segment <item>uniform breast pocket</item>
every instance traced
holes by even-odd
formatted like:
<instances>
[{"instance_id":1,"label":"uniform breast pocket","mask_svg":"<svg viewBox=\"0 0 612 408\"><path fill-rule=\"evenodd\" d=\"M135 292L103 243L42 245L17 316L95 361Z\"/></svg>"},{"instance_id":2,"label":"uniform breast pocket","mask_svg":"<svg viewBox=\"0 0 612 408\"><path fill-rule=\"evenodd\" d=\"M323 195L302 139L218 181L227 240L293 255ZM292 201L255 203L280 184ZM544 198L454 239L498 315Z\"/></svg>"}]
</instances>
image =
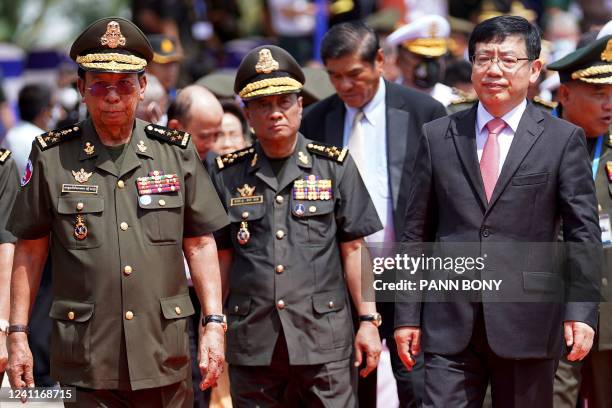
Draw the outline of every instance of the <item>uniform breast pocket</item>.
<instances>
[{"instance_id":1,"label":"uniform breast pocket","mask_svg":"<svg viewBox=\"0 0 612 408\"><path fill-rule=\"evenodd\" d=\"M230 206L228 213L231 224L231 238L234 248L239 248L243 251L249 251L257 249L259 245L264 244L263 236L271 234L265 231L266 227L263 223L264 221L265 207L263 203L258 204L234 206Z\"/></svg>"},{"instance_id":2,"label":"uniform breast pocket","mask_svg":"<svg viewBox=\"0 0 612 408\"><path fill-rule=\"evenodd\" d=\"M55 234L64 247L71 249L87 249L99 247L102 243L102 236L105 228L103 219L104 207L104 199L101 197L77 197L67 196L58 198L57 209L58 216L55 220Z\"/></svg>"},{"instance_id":3,"label":"uniform breast pocket","mask_svg":"<svg viewBox=\"0 0 612 408\"><path fill-rule=\"evenodd\" d=\"M325 245L329 243L331 238L335 236L336 232L336 226L334 216L334 208L335 202L332 200L297 200L292 198L291 205L292 216L295 221L295 226L292 232L297 241L301 242L307 245Z\"/></svg>"},{"instance_id":4,"label":"uniform breast pocket","mask_svg":"<svg viewBox=\"0 0 612 408\"><path fill-rule=\"evenodd\" d=\"M53 319L52 340L51 347L53 359L61 365L72 364L88 364L90 360L90 343L91 321L94 311L94 304L67 300L54 300L50 309L49 316Z\"/></svg>"},{"instance_id":5,"label":"uniform breast pocket","mask_svg":"<svg viewBox=\"0 0 612 408\"><path fill-rule=\"evenodd\" d=\"M148 195L140 196L138 200L139 208L139 217L141 220L143 229L149 241L152 245L171 245L182 241L183 229L183 199L181 193L176 193Z\"/></svg>"},{"instance_id":6,"label":"uniform breast pocket","mask_svg":"<svg viewBox=\"0 0 612 408\"><path fill-rule=\"evenodd\" d=\"M317 327L317 338L320 349L331 349L345 346L351 343L353 337L352 330L352 321L346 303L346 294L342 291L330 291L313 295L312 299L314 312L314 316Z\"/></svg>"}]
</instances>

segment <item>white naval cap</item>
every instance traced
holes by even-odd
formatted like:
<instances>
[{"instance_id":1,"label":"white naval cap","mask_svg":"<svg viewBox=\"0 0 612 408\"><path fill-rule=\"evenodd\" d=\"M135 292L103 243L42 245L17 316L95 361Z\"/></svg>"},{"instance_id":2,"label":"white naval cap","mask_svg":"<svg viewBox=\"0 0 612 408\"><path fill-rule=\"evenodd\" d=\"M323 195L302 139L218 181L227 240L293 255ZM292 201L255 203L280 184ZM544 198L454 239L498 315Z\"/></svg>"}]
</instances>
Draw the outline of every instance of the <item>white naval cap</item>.
<instances>
[{"instance_id":1,"label":"white naval cap","mask_svg":"<svg viewBox=\"0 0 612 408\"><path fill-rule=\"evenodd\" d=\"M599 39L605 36L612 34L612 20L611 20L602 27L597 36L596 39Z\"/></svg>"},{"instance_id":2,"label":"white naval cap","mask_svg":"<svg viewBox=\"0 0 612 408\"><path fill-rule=\"evenodd\" d=\"M416 54L428 57L436 57L446 54L448 47L448 38L450 34L450 26L448 22L444 17L437 15L425 15L401 27L396 30L387 37L386 41L388 45L393 46L402 45L403 47Z\"/></svg>"}]
</instances>

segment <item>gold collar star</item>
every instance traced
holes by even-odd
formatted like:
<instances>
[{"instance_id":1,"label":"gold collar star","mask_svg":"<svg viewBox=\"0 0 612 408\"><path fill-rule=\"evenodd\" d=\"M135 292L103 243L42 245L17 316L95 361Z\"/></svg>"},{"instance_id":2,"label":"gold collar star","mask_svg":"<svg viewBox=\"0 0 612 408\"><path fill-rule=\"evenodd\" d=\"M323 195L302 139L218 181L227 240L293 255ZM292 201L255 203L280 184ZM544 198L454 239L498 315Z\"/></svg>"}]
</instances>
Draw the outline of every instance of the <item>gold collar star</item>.
<instances>
[{"instance_id":1,"label":"gold collar star","mask_svg":"<svg viewBox=\"0 0 612 408\"><path fill-rule=\"evenodd\" d=\"M147 147L141 139L138 144L136 146L138 150L142 153L146 152L147 148Z\"/></svg>"},{"instance_id":2,"label":"gold collar star","mask_svg":"<svg viewBox=\"0 0 612 408\"><path fill-rule=\"evenodd\" d=\"M89 156L93 155L95 151L95 146L90 143L91 142L86 142L84 149L83 149L85 153Z\"/></svg>"}]
</instances>

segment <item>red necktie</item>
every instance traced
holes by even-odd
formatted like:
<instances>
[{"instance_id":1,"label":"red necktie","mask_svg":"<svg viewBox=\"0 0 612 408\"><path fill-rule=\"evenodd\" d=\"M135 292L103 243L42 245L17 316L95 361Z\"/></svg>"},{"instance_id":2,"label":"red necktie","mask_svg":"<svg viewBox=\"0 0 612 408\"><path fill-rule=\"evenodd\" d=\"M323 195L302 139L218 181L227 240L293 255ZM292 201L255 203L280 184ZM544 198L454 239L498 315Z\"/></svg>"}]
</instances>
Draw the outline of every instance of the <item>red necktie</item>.
<instances>
[{"instance_id":1,"label":"red necktie","mask_svg":"<svg viewBox=\"0 0 612 408\"><path fill-rule=\"evenodd\" d=\"M484 184L487 200L490 201L494 188L498 178L500 155L500 151L498 139L499 133L506 127L506 123L500 118L494 118L487 123L486 127L489 133L482 154L480 164L480 169Z\"/></svg>"}]
</instances>

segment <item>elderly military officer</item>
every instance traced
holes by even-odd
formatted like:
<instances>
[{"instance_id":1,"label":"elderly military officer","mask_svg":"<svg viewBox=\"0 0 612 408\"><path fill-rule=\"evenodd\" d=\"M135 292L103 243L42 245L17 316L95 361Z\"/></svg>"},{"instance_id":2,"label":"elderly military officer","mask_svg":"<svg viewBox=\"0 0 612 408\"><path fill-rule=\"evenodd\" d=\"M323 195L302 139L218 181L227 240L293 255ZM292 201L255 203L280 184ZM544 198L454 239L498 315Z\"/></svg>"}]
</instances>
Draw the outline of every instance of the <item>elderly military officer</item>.
<instances>
[{"instance_id":1,"label":"elderly military officer","mask_svg":"<svg viewBox=\"0 0 612 408\"><path fill-rule=\"evenodd\" d=\"M610 278L612 271L612 239L610 235L610 216L612 216L612 139L609 134L609 127L612 122L612 35L607 35L549 65L547 69L559 71L561 85L558 91L558 97L560 104L557 115L581 127L585 132L592 164L592 169L597 195L605 263L603 268L602 287L605 303L601 303L598 332L598 344L587 358L583 369L589 407L608 407L612 405L612 398L609 391L609 385L612 378L612 303L612 292ZM582 362L569 362L565 359L560 361L555 378L555 407L575 407L580 386Z\"/></svg>"},{"instance_id":2,"label":"elderly military officer","mask_svg":"<svg viewBox=\"0 0 612 408\"><path fill-rule=\"evenodd\" d=\"M360 274L362 237L381 229L381 223L353 160L345 149L313 142L298 133L302 111L302 99L298 95L304 81L304 75L294 59L283 49L273 46L254 48L243 60L236 75L235 90L244 101L247 118L257 137L257 145L216 158L219 172L212 178L230 215L230 225L218 238L224 292L229 291L228 305L229 310L227 356L230 367L231 392L235 406L292 406L286 395L296 396L307 406L355 406L355 390L351 383L352 372L350 357L353 351L353 329L348 294L350 293L362 321L354 341L356 367L363 361L367 366L360 372L363 377L376 367L381 348L377 327L380 322L374 303L362 301Z\"/></svg>"},{"instance_id":3,"label":"elderly military officer","mask_svg":"<svg viewBox=\"0 0 612 408\"><path fill-rule=\"evenodd\" d=\"M220 279L213 232L227 224L227 216L187 134L135 120L136 104L142 99L146 83L143 71L152 54L150 44L134 24L121 18L104 18L89 26L75 41L70 54L80 67L78 86L91 118L73 126L38 136L34 142L20 191L8 227L18 238L14 258L9 335L9 378L13 387L33 386L32 363L27 340L28 316L47 251L52 255L54 298L50 313L54 321L51 351L51 375L61 383L77 386L76 404L80 406L190 406L192 399L186 317L194 313L187 290L182 253L186 256L204 313L212 316L213 322L201 330L200 367L203 371L203 387L214 385L223 361L224 331L222 315Z\"/></svg>"},{"instance_id":4,"label":"elderly military officer","mask_svg":"<svg viewBox=\"0 0 612 408\"><path fill-rule=\"evenodd\" d=\"M8 322L9 312L9 300L11 269L13 257L15 237L5 229L10 212L17 193L19 180L17 167L15 162L11 156L11 151L4 149L0 149L0 385L2 382L7 363L6 337L9 324Z\"/></svg>"}]
</instances>

